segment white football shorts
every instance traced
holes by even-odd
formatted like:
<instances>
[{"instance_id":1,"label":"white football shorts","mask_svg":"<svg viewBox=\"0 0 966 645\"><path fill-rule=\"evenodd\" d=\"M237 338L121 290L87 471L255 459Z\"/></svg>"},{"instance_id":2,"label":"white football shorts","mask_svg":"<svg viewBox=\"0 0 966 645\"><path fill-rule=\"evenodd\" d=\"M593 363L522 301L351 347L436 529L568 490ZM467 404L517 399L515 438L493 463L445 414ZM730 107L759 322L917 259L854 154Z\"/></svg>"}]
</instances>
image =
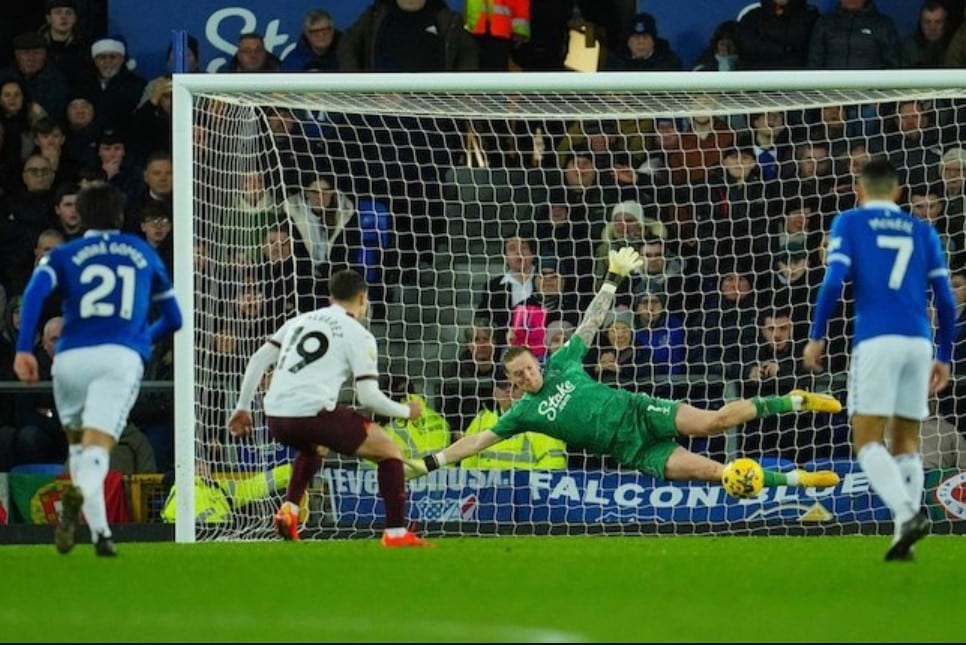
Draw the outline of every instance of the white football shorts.
<instances>
[{"instance_id":1,"label":"white football shorts","mask_svg":"<svg viewBox=\"0 0 966 645\"><path fill-rule=\"evenodd\" d=\"M108 344L66 350L55 354L52 370L53 389L55 402L61 422L67 430L94 429L110 435L118 440L127 422L128 415L139 393L144 367L142 357L132 349L119 345Z\"/></svg>"},{"instance_id":2,"label":"white football shorts","mask_svg":"<svg viewBox=\"0 0 966 645\"><path fill-rule=\"evenodd\" d=\"M928 339L898 335L883 335L862 341L853 350L849 372L848 407L850 414L858 414L890 417L895 416L919 421L928 417L928 388L933 359L933 344Z\"/></svg>"}]
</instances>

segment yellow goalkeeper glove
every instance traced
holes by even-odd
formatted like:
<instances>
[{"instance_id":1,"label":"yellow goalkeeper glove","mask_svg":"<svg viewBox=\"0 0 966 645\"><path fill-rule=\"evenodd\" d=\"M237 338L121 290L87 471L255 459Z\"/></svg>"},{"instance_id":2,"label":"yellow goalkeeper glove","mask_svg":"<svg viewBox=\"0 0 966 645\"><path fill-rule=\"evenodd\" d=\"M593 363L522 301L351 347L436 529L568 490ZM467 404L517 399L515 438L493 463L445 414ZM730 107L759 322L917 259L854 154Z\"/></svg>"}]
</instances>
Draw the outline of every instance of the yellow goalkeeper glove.
<instances>
[{"instance_id":1,"label":"yellow goalkeeper glove","mask_svg":"<svg viewBox=\"0 0 966 645\"><path fill-rule=\"evenodd\" d=\"M428 469L423 459L404 459L404 471L405 479L408 480L426 475L428 473Z\"/></svg>"},{"instance_id":2,"label":"yellow goalkeeper glove","mask_svg":"<svg viewBox=\"0 0 966 645\"><path fill-rule=\"evenodd\" d=\"M609 253L609 263L607 280L616 284L626 277L633 271L639 268L643 265L643 260L636 250L631 247L624 247L619 250L611 250Z\"/></svg>"}]
</instances>

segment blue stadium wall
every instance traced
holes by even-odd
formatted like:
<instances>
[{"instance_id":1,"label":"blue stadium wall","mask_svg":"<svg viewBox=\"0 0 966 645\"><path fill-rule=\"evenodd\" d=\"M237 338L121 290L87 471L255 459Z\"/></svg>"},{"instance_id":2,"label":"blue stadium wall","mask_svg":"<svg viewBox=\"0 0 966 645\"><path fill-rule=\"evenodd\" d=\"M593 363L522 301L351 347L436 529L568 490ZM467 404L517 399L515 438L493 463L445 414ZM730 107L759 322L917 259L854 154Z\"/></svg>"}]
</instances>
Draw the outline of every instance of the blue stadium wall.
<instances>
[{"instance_id":1,"label":"blue stadium wall","mask_svg":"<svg viewBox=\"0 0 966 645\"><path fill-rule=\"evenodd\" d=\"M284 58L300 35L302 14L308 7L317 7L329 11L340 29L349 26L371 2L367 0L312 0L296 2L291 0L166 0L162 2L123 1L109 3L109 32L122 34L127 39L131 56L136 62L139 73L149 78L164 72L164 56L172 28L185 28L200 40L202 63L208 71L216 71L232 57L236 35L248 31L256 31L266 36L266 45L272 53ZM638 3L639 8L655 15L661 35L668 39L689 68L706 45L715 26L724 20L735 18L750 3L746 0L686 0L679 2L657 0ZM875 0L879 9L893 17L903 38L915 29L920 2L916 0ZM823 13L835 7L839 0L811 0ZM464 0L447 0L452 8L461 10Z\"/></svg>"}]
</instances>

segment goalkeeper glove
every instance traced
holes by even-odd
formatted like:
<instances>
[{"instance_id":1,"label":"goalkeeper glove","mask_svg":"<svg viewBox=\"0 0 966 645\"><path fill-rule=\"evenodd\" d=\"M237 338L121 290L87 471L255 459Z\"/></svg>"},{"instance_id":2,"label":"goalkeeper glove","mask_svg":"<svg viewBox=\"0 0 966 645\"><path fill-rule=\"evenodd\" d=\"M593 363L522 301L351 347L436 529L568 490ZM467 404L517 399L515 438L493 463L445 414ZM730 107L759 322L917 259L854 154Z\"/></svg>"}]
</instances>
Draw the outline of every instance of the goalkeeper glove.
<instances>
[{"instance_id":1,"label":"goalkeeper glove","mask_svg":"<svg viewBox=\"0 0 966 645\"><path fill-rule=\"evenodd\" d=\"M404 473L407 480L425 475L440 468L440 462L435 455L430 454L418 460L404 459Z\"/></svg>"},{"instance_id":2,"label":"goalkeeper glove","mask_svg":"<svg viewBox=\"0 0 966 645\"><path fill-rule=\"evenodd\" d=\"M426 475L428 471L423 459L404 459L404 471L405 479L408 480Z\"/></svg>"},{"instance_id":3,"label":"goalkeeper glove","mask_svg":"<svg viewBox=\"0 0 966 645\"><path fill-rule=\"evenodd\" d=\"M613 250L609 251L609 265L606 280L617 285L633 271L641 267L644 261L632 247L624 247L617 251Z\"/></svg>"}]
</instances>

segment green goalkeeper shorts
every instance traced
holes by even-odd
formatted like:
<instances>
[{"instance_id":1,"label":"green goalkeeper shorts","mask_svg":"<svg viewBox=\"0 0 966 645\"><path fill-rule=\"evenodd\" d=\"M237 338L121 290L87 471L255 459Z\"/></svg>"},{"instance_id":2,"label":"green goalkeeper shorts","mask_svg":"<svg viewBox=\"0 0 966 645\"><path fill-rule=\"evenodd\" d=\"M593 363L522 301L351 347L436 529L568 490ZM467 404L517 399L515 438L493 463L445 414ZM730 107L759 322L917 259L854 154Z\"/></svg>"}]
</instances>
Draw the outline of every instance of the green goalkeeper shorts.
<instances>
[{"instance_id":1,"label":"green goalkeeper shorts","mask_svg":"<svg viewBox=\"0 0 966 645\"><path fill-rule=\"evenodd\" d=\"M636 404L637 429L641 433L643 441L641 448L631 462L624 464L643 473L663 480L665 476L665 466L671 454L680 445L674 440L678 435L676 424L676 414L680 403L672 400L656 398L640 395Z\"/></svg>"}]
</instances>

